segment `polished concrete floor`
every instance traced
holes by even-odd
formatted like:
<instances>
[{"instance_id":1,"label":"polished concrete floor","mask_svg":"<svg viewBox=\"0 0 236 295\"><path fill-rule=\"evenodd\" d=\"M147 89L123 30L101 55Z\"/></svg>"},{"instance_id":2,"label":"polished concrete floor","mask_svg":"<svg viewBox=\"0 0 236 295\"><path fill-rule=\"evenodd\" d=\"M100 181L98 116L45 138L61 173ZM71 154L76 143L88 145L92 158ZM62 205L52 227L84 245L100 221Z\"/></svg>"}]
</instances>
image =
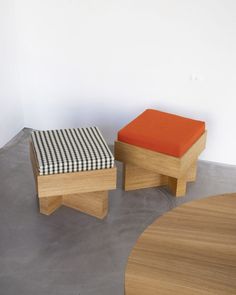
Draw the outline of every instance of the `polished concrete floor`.
<instances>
[{"instance_id":1,"label":"polished concrete floor","mask_svg":"<svg viewBox=\"0 0 236 295\"><path fill-rule=\"evenodd\" d=\"M108 217L101 221L71 209L62 207L49 217L39 214L28 150L29 129L24 129L6 146L0 150L0 295L14 295L18 294L31 295L124 295L124 275L127 258L136 240L147 225L167 211L184 202L203 197L230 192L236 192L236 167L232 167L205 162L199 162L197 182L189 185L186 197L177 199L171 196L165 188L157 189L146 189L130 192L123 192L121 188L121 165L118 164L118 189L110 193L110 208Z\"/></svg>"}]
</instances>

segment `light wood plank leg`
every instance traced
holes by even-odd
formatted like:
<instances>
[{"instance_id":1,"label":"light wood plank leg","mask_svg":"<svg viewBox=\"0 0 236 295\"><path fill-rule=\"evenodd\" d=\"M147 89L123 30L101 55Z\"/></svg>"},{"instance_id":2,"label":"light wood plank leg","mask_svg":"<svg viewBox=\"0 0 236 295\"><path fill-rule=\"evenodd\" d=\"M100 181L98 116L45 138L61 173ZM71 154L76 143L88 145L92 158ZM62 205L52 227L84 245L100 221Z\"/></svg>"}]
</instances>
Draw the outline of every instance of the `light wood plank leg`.
<instances>
[{"instance_id":1,"label":"light wood plank leg","mask_svg":"<svg viewBox=\"0 0 236 295\"><path fill-rule=\"evenodd\" d=\"M194 182L196 180L197 170L197 161L196 163L195 161L189 169L187 173L187 177L186 177L188 182Z\"/></svg>"},{"instance_id":2,"label":"light wood plank leg","mask_svg":"<svg viewBox=\"0 0 236 295\"><path fill-rule=\"evenodd\" d=\"M163 185L166 185L168 182L168 177L149 170L144 169L134 165L124 163L123 166L123 178L124 176L123 183L123 187L125 191L133 190L137 189L155 187Z\"/></svg>"},{"instance_id":3,"label":"light wood plank leg","mask_svg":"<svg viewBox=\"0 0 236 295\"><path fill-rule=\"evenodd\" d=\"M180 178L178 178L168 177L168 186L173 194L174 195L178 197L183 196L187 193L186 192L187 182L193 182L196 180L197 168L197 162L194 162L190 168L189 169L186 175Z\"/></svg>"},{"instance_id":4,"label":"light wood plank leg","mask_svg":"<svg viewBox=\"0 0 236 295\"><path fill-rule=\"evenodd\" d=\"M47 215L50 215L52 213L62 205L62 197L60 196L55 196L53 197L43 197L39 198L39 201L40 213Z\"/></svg>"},{"instance_id":5,"label":"light wood plank leg","mask_svg":"<svg viewBox=\"0 0 236 295\"><path fill-rule=\"evenodd\" d=\"M97 192L93 192L76 194L64 195L63 197L62 204L66 206L77 210L92 216L102 219L107 215L108 211L108 191L99 191Z\"/></svg>"},{"instance_id":6,"label":"light wood plank leg","mask_svg":"<svg viewBox=\"0 0 236 295\"><path fill-rule=\"evenodd\" d=\"M169 177L168 182L168 186L174 196L175 195L176 197L180 197L185 195L186 193L186 188L187 184L186 177L178 178Z\"/></svg>"}]
</instances>

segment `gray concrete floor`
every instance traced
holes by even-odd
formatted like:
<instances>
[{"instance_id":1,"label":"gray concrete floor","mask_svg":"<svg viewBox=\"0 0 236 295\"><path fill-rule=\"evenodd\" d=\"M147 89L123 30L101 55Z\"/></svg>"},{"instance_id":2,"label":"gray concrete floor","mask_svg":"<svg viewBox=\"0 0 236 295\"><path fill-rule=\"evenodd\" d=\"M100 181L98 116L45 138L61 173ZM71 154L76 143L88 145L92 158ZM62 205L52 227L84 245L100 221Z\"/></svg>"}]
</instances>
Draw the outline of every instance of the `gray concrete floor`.
<instances>
[{"instance_id":1,"label":"gray concrete floor","mask_svg":"<svg viewBox=\"0 0 236 295\"><path fill-rule=\"evenodd\" d=\"M62 207L49 217L39 214L38 207L28 149L29 129L24 129L6 146L0 150L0 295L30 294L41 295L124 295L124 274L127 258L136 240L143 230L159 216L184 202L217 194L236 192L236 168L207 162L199 162L197 182L189 185L186 197L177 199L171 196L165 188L157 189L146 189L130 192L123 192L121 188L121 165L118 163L118 186L117 190L110 192L110 207L108 217L101 221L71 209Z\"/></svg>"}]
</instances>

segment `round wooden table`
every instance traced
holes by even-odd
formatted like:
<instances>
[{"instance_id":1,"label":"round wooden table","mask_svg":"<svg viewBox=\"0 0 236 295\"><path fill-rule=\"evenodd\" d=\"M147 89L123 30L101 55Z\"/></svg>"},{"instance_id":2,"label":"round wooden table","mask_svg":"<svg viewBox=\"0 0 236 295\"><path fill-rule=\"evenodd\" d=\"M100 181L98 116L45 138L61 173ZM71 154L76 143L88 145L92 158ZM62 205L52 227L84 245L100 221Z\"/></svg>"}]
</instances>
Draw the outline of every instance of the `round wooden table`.
<instances>
[{"instance_id":1,"label":"round wooden table","mask_svg":"<svg viewBox=\"0 0 236 295\"><path fill-rule=\"evenodd\" d=\"M163 216L159 218L145 230L136 243L129 257L125 277L125 294L128 295L175 295L215 295L236 294L236 194L232 194L206 198L185 204L167 213Z\"/></svg>"}]
</instances>

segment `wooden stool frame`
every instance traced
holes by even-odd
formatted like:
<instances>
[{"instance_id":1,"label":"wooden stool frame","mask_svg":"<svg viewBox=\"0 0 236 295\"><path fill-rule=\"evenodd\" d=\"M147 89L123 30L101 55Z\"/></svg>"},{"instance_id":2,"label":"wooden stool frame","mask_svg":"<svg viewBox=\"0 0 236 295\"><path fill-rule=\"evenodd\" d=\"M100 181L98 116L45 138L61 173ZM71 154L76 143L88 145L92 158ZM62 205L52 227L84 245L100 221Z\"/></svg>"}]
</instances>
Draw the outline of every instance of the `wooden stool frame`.
<instances>
[{"instance_id":1,"label":"wooden stool frame","mask_svg":"<svg viewBox=\"0 0 236 295\"><path fill-rule=\"evenodd\" d=\"M62 205L75 209L93 216L102 219L108 214L108 190L116 189L116 167L105 169L77 172L46 175L39 175L38 165L35 153L31 141L30 146L30 154L31 160L39 202L40 213L47 215L49 215Z\"/></svg>"},{"instance_id":2,"label":"wooden stool frame","mask_svg":"<svg viewBox=\"0 0 236 295\"><path fill-rule=\"evenodd\" d=\"M186 188L187 182L195 181L197 169L197 161L200 154L205 149L207 132L205 132L182 157L178 158L146 149L122 142L118 141L115 142L115 159L119 161L123 162L124 176L124 189L125 191L158 186L167 185L175 196L184 196L186 192Z\"/></svg>"}]
</instances>

